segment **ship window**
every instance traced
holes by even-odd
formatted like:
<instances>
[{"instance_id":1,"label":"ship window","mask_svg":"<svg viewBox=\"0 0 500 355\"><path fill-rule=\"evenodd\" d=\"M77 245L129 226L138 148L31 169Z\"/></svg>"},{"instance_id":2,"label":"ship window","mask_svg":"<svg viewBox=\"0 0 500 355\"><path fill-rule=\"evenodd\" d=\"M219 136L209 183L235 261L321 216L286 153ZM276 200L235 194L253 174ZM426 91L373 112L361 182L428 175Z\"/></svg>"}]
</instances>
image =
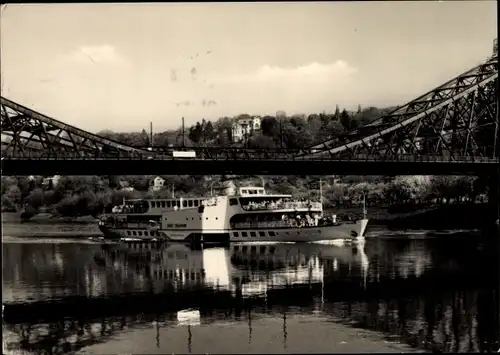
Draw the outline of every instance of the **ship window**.
<instances>
[{"instance_id":1,"label":"ship window","mask_svg":"<svg viewBox=\"0 0 500 355\"><path fill-rule=\"evenodd\" d=\"M191 207L193 207L193 201L191 200L188 201L188 206Z\"/></svg>"},{"instance_id":2,"label":"ship window","mask_svg":"<svg viewBox=\"0 0 500 355\"><path fill-rule=\"evenodd\" d=\"M171 206L171 202L170 201L166 201L166 205L169 209Z\"/></svg>"},{"instance_id":3,"label":"ship window","mask_svg":"<svg viewBox=\"0 0 500 355\"><path fill-rule=\"evenodd\" d=\"M162 208L165 208L166 206L166 201L161 201Z\"/></svg>"},{"instance_id":4,"label":"ship window","mask_svg":"<svg viewBox=\"0 0 500 355\"><path fill-rule=\"evenodd\" d=\"M252 237L256 237L256 233L254 232L250 232L250 236Z\"/></svg>"},{"instance_id":5,"label":"ship window","mask_svg":"<svg viewBox=\"0 0 500 355\"><path fill-rule=\"evenodd\" d=\"M265 232L261 231L259 231L259 236L261 237L265 237Z\"/></svg>"},{"instance_id":6,"label":"ship window","mask_svg":"<svg viewBox=\"0 0 500 355\"><path fill-rule=\"evenodd\" d=\"M269 232L269 236L275 236L275 232L273 231L269 231L268 234Z\"/></svg>"},{"instance_id":7,"label":"ship window","mask_svg":"<svg viewBox=\"0 0 500 355\"><path fill-rule=\"evenodd\" d=\"M188 216L187 218L186 216L186 220L189 220Z\"/></svg>"},{"instance_id":8,"label":"ship window","mask_svg":"<svg viewBox=\"0 0 500 355\"><path fill-rule=\"evenodd\" d=\"M187 206L187 202L185 199L183 202L183 207L187 207L188 205Z\"/></svg>"},{"instance_id":9,"label":"ship window","mask_svg":"<svg viewBox=\"0 0 500 355\"><path fill-rule=\"evenodd\" d=\"M210 218L206 217L206 221L207 220Z\"/></svg>"},{"instance_id":10,"label":"ship window","mask_svg":"<svg viewBox=\"0 0 500 355\"><path fill-rule=\"evenodd\" d=\"M216 220L218 220L218 217L215 217Z\"/></svg>"},{"instance_id":11,"label":"ship window","mask_svg":"<svg viewBox=\"0 0 500 355\"><path fill-rule=\"evenodd\" d=\"M242 248L242 252L246 252L248 250L248 246L243 246Z\"/></svg>"},{"instance_id":12,"label":"ship window","mask_svg":"<svg viewBox=\"0 0 500 355\"><path fill-rule=\"evenodd\" d=\"M239 233L237 232L233 232L233 236L235 237L239 237Z\"/></svg>"},{"instance_id":13,"label":"ship window","mask_svg":"<svg viewBox=\"0 0 500 355\"><path fill-rule=\"evenodd\" d=\"M260 249L260 253L262 253L262 254L266 252L266 246L261 246Z\"/></svg>"},{"instance_id":14,"label":"ship window","mask_svg":"<svg viewBox=\"0 0 500 355\"><path fill-rule=\"evenodd\" d=\"M155 208L156 206L156 205L155 201L151 201L151 203L150 203L152 208Z\"/></svg>"},{"instance_id":15,"label":"ship window","mask_svg":"<svg viewBox=\"0 0 500 355\"><path fill-rule=\"evenodd\" d=\"M231 198L229 202L230 206L237 205L238 205L238 200L234 198Z\"/></svg>"},{"instance_id":16,"label":"ship window","mask_svg":"<svg viewBox=\"0 0 500 355\"><path fill-rule=\"evenodd\" d=\"M127 231L127 233L130 237L131 234L131 231Z\"/></svg>"},{"instance_id":17,"label":"ship window","mask_svg":"<svg viewBox=\"0 0 500 355\"><path fill-rule=\"evenodd\" d=\"M242 237L247 237L247 235L248 237L247 232L241 232Z\"/></svg>"},{"instance_id":18,"label":"ship window","mask_svg":"<svg viewBox=\"0 0 500 355\"><path fill-rule=\"evenodd\" d=\"M251 252L256 252L257 249L256 246L251 246Z\"/></svg>"},{"instance_id":19,"label":"ship window","mask_svg":"<svg viewBox=\"0 0 500 355\"><path fill-rule=\"evenodd\" d=\"M243 191L242 189L242 194L248 194L248 190L244 189Z\"/></svg>"},{"instance_id":20,"label":"ship window","mask_svg":"<svg viewBox=\"0 0 500 355\"><path fill-rule=\"evenodd\" d=\"M147 236L148 236L148 231L144 231L144 235Z\"/></svg>"},{"instance_id":21,"label":"ship window","mask_svg":"<svg viewBox=\"0 0 500 355\"><path fill-rule=\"evenodd\" d=\"M194 200L194 207L198 207L199 205L199 200Z\"/></svg>"},{"instance_id":22,"label":"ship window","mask_svg":"<svg viewBox=\"0 0 500 355\"><path fill-rule=\"evenodd\" d=\"M142 236L142 232L140 230L138 233L139 236Z\"/></svg>"},{"instance_id":23,"label":"ship window","mask_svg":"<svg viewBox=\"0 0 500 355\"><path fill-rule=\"evenodd\" d=\"M270 253L273 254L275 253L276 247L275 246L271 246L270 249Z\"/></svg>"},{"instance_id":24,"label":"ship window","mask_svg":"<svg viewBox=\"0 0 500 355\"><path fill-rule=\"evenodd\" d=\"M133 235L136 236L137 235L136 231L133 231Z\"/></svg>"}]
</instances>

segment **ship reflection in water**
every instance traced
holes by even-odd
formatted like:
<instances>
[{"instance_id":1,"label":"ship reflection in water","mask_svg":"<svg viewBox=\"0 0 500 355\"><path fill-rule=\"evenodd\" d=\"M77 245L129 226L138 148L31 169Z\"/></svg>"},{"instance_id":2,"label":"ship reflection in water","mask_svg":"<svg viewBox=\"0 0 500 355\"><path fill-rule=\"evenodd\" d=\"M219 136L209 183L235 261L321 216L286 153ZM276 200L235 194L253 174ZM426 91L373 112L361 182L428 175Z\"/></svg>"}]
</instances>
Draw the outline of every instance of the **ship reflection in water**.
<instances>
[{"instance_id":1,"label":"ship reflection in water","mask_svg":"<svg viewBox=\"0 0 500 355\"><path fill-rule=\"evenodd\" d=\"M91 353L149 353L326 352L399 352L414 349L449 352L496 351L498 347L498 312L494 283L482 276L495 273L479 252L447 251L427 240L376 240L357 247L311 244L274 244L262 245L234 244L227 248L192 249L182 245L159 246L134 243L119 245L3 243L4 352L57 353L80 351Z\"/></svg>"}]
</instances>

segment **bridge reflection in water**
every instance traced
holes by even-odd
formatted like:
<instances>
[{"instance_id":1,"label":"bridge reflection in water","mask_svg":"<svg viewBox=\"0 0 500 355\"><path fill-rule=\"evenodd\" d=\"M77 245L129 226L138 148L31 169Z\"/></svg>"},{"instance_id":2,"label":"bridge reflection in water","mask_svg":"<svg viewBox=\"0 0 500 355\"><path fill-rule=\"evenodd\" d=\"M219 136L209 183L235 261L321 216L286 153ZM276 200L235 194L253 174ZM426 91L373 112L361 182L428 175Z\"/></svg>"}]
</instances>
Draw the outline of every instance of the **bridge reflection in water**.
<instances>
[{"instance_id":1,"label":"bridge reflection in water","mask_svg":"<svg viewBox=\"0 0 500 355\"><path fill-rule=\"evenodd\" d=\"M257 320L271 317L280 321L282 350L297 351L289 347L292 318L305 316L368 331L374 331L380 338L434 351L492 351L497 349L498 325L494 285L490 285L479 275L486 272L484 258L478 253L458 258L428 241L419 240L378 241L359 247L310 244L234 245L227 249L219 248L195 250L179 244L173 246L65 244L3 244L4 276L4 350L22 349L31 352L61 353L112 342L120 334L134 334L144 346L140 348L143 353L157 347L164 351L199 352L205 347L195 347L198 325L245 325L247 338L240 348L228 351L245 351L245 345L261 341L256 326ZM140 338L139 329L155 329L155 338ZM209 352L225 351L212 344ZM106 352L121 352L116 348L107 348ZM174 349L173 342L184 344ZM315 344L309 344L311 351L315 351Z\"/></svg>"}]
</instances>

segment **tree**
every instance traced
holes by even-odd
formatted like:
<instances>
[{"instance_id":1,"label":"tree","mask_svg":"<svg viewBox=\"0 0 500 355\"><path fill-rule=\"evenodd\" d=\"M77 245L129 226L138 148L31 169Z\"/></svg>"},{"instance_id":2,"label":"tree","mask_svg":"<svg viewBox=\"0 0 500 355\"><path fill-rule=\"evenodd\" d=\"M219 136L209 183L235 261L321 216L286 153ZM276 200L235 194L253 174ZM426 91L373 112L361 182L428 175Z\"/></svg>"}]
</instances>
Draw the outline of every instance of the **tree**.
<instances>
[{"instance_id":1,"label":"tree","mask_svg":"<svg viewBox=\"0 0 500 355\"><path fill-rule=\"evenodd\" d=\"M2 196L2 206L5 206L11 208L17 205L17 206L21 204L22 195L21 191L17 185L11 185L6 187L4 194Z\"/></svg>"},{"instance_id":2,"label":"tree","mask_svg":"<svg viewBox=\"0 0 500 355\"><path fill-rule=\"evenodd\" d=\"M290 119L290 123L295 127L299 129L304 129L307 127L307 123L303 117L298 116L294 116Z\"/></svg>"},{"instance_id":3,"label":"tree","mask_svg":"<svg viewBox=\"0 0 500 355\"><path fill-rule=\"evenodd\" d=\"M346 131L347 131L353 128L353 125L350 116L345 109L341 112L340 117L340 122Z\"/></svg>"},{"instance_id":4,"label":"tree","mask_svg":"<svg viewBox=\"0 0 500 355\"><path fill-rule=\"evenodd\" d=\"M199 143L203 136L203 128L199 121L195 125L190 127L188 136L190 140L194 143Z\"/></svg>"},{"instance_id":5,"label":"tree","mask_svg":"<svg viewBox=\"0 0 500 355\"><path fill-rule=\"evenodd\" d=\"M278 137L279 135L279 124L275 117L269 116L265 116L261 121L261 130L263 135L270 137Z\"/></svg>"},{"instance_id":6,"label":"tree","mask_svg":"<svg viewBox=\"0 0 500 355\"><path fill-rule=\"evenodd\" d=\"M334 117L335 120L339 120L340 118L340 112L339 107L337 104L336 107Z\"/></svg>"},{"instance_id":7,"label":"tree","mask_svg":"<svg viewBox=\"0 0 500 355\"><path fill-rule=\"evenodd\" d=\"M42 189L38 188L33 190L32 190L28 196L25 202L31 206L36 211L38 211L40 207L44 206L44 192Z\"/></svg>"},{"instance_id":8,"label":"tree","mask_svg":"<svg viewBox=\"0 0 500 355\"><path fill-rule=\"evenodd\" d=\"M148 147L151 145L150 138L148 134L144 128L141 133L140 137L138 137L139 143L140 141L140 146L147 147Z\"/></svg>"},{"instance_id":9,"label":"tree","mask_svg":"<svg viewBox=\"0 0 500 355\"><path fill-rule=\"evenodd\" d=\"M273 139L270 137L262 135L257 135L259 136L254 136L249 139L248 144L248 148L255 149L270 149L275 148L275 144Z\"/></svg>"},{"instance_id":10,"label":"tree","mask_svg":"<svg viewBox=\"0 0 500 355\"><path fill-rule=\"evenodd\" d=\"M302 128L296 127L289 121L284 123L283 132L283 142L287 148L296 149L305 148L313 144L313 138L309 130Z\"/></svg>"},{"instance_id":11,"label":"tree","mask_svg":"<svg viewBox=\"0 0 500 355\"><path fill-rule=\"evenodd\" d=\"M155 133L153 139L154 139L153 144L156 147L167 147L169 143L168 134L168 132L163 132L159 133Z\"/></svg>"},{"instance_id":12,"label":"tree","mask_svg":"<svg viewBox=\"0 0 500 355\"><path fill-rule=\"evenodd\" d=\"M328 126L323 127L323 133L328 136L330 137L334 137L338 136L343 133L344 129L342 124L339 121L335 120L334 121L330 121L327 125Z\"/></svg>"},{"instance_id":13,"label":"tree","mask_svg":"<svg viewBox=\"0 0 500 355\"><path fill-rule=\"evenodd\" d=\"M204 129L204 139L210 141L214 139L216 135L215 132L214 128L211 121L208 121L205 126Z\"/></svg>"},{"instance_id":14,"label":"tree","mask_svg":"<svg viewBox=\"0 0 500 355\"><path fill-rule=\"evenodd\" d=\"M230 146L233 140L232 133L232 120L228 117L219 118L215 125L216 137L216 143L223 147Z\"/></svg>"},{"instance_id":15,"label":"tree","mask_svg":"<svg viewBox=\"0 0 500 355\"><path fill-rule=\"evenodd\" d=\"M307 127L313 138L314 142L319 142L318 135L319 135L321 131L323 126L323 122L321 120L319 115L310 115L308 118Z\"/></svg>"}]
</instances>

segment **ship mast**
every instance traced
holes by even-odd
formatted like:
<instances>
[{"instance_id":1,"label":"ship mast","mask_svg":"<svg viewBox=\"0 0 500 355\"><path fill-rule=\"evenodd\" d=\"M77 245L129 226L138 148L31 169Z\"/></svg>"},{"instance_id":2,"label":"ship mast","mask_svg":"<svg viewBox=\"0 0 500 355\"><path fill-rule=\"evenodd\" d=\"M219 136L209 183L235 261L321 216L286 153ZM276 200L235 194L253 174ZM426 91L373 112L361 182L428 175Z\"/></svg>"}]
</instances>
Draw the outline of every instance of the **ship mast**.
<instances>
[{"instance_id":1,"label":"ship mast","mask_svg":"<svg viewBox=\"0 0 500 355\"><path fill-rule=\"evenodd\" d=\"M366 219L367 217L366 200L366 194L367 193L363 192L363 201L362 199L363 205L363 219Z\"/></svg>"},{"instance_id":2,"label":"ship mast","mask_svg":"<svg viewBox=\"0 0 500 355\"><path fill-rule=\"evenodd\" d=\"M323 182L321 178L320 177L319 184L319 192L320 196L321 210L323 210L323 193L322 184Z\"/></svg>"}]
</instances>

